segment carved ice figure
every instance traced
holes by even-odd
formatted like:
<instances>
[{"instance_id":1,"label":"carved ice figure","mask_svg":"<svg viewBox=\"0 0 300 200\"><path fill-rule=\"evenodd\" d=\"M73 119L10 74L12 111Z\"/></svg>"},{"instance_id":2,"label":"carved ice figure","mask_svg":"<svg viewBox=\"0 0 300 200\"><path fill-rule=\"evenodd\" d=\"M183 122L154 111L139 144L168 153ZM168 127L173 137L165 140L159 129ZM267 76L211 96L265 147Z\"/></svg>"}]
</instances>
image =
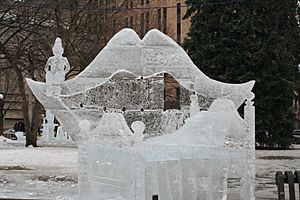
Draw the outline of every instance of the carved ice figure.
<instances>
[{"instance_id":1,"label":"carved ice figure","mask_svg":"<svg viewBox=\"0 0 300 200\"><path fill-rule=\"evenodd\" d=\"M161 198L170 200L175 198L179 200L192 199L198 200L200 197L206 200L226 199L227 193L227 185L228 171L230 164L230 158L243 157L243 152L239 151L226 152L223 147L226 136L243 137L244 131L246 127L246 123L238 114L232 101L225 99L218 99L213 102L208 111L199 112L187 119L185 124L174 133L152 138L144 142L145 146L145 160L158 163L155 165L147 165L153 171L158 171L148 175L153 179L157 179L157 183L151 185L154 187L158 184L160 189L158 193ZM152 192L153 188L146 189ZM181 166L187 166L186 170ZM150 183L145 187L151 187ZM146 196L152 195L150 193Z\"/></svg>"},{"instance_id":2,"label":"carved ice figure","mask_svg":"<svg viewBox=\"0 0 300 200\"><path fill-rule=\"evenodd\" d=\"M50 57L47 62L45 67L46 75L46 83L49 84L56 83L60 83L65 81L65 74L70 70L70 66L68 61L67 58L62 56L64 51L63 46L62 48L62 43L60 38L56 38L55 43L52 49L53 53L54 56Z\"/></svg>"},{"instance_id":3,"label":"carved ice figure","mask_svg":"<svg viewBox=\"0 0 300 200\"><path fill-rule=\"evenodd\" d=\"M190 96L191 103L190 108L190 116L193 116L199 112L198 97L198 96L194 94Z\"/></svg>"},{"instance_id":4,"label":"carved ice figure","mask_svg":"<svg viewBox=\"0 0 300 200\"><path fill-rule=\"evenodd\" d=\"M135 122L132 126L135 131L134 135L127 125L123 115L119 113L105 113L99 122L97 127L91 132L89 138L88 153L89 157L88 164L88 182L90 190L89 189L88 199L98 200L113 199L122 199L124 200L143 199L144 194L143 189L144 191L144 166L141 154L142 152L135 151L135 143L139 144L141 142L144 125L142 122Z\"/></svg>"},{"instance_id":5,"label":"carved ice figure","mask_svg":"<svg viewBox=\"0 0 300 200\"><path fill-rule=\"evenodd\" d=\"M155 137L147 140L147 144L167 145L184 146L198 146L219 147L223 147L226 136L233 136L242 137L243 134L246 127L245 121L241 118L236 109L232 101L225 99L216 99L211 105L208 111L199 112L189 118L185 120L185 124L174 133Z\"/></svg>"},{"instance_id":6,"label":"carved ice figure","mask_svg":"<svg viewBox=\"0 0 300 200\"><path fill-rule=\"evenodd\" d=\"M54 116L50 110L46 110L46 115L44 119L43 120L43 130L42 132L43 136L41 137L41 141L47 143L48 143L54 140L54 130L57 125L57 124L54 123Z\"/></svg>"},{"instance_id":7,"label":"carved ice figure","mask_svg":"<svg viewBox=\"0 0 300 200\"><path fill-rule=\"evenodd\" d=\"M218 189L223 180L216 177L233 177L242 179L242 184L241 200L254 200L254 181L255 176L254 161L255 124L254 119L254 108L252 100L249 96L254 85L254 81L241 84L233 84L223 83L211 79L202 73L193 63L184 50L170 38L157 30L150 30L142 40L132 29L123 29L112 38L107 45L86 68L77 77L57 84L53 82L53 91L48 90L48 83L40 83L27 79L27 83L38 100L44 105L45 109L51 110L55 116L71 136L78 142L79 150L79 199L98 199L106 196L96 190L100 187L117 186L112 190L99 189L108 194L107 199L125 199L148 200L152 194L161 194L160 199L173 200L172 194L177 195L179 200L197 200L203 196L206 199L219 199L223 195L222 199L226 198L226 192L221 189L221 194L217 194L217 198L211 197L208 188L217 180ZM198 135L195 141L191 141L185 133L180 133L191 129L196 131L197 126L193 120L207 120L201 114L220 121L221 117L214 115L214 105L206 112L195 112L207 108L213 100L218 98L231 100L223 113L234 123L241 124L236 126L221 123L218 128L225 127L217 132L211 121L203 124L202 130L207 137L204 138ZM193 90L198 97L198 110L195 96L191 100L191 104L182 106L180 110L164 110L164 91L163 84L164 73L170 74L179 83L178 94L182 92L182 86L186 91L182 95L191 95ZM244 126L237 115L236 111L243 103L247 100L245 108L245 119L247 126L242 136L236 134ZM132 126L134 133L128 128L132 122L141 120L146 124L145 132L151 130L150 134L143 138L141 134L142 125ZM215 109L222 111L224 102L219 105L217 100ZM180 147L173 145L166 145L169 140L177 142ZM227 163L236 160L240 162L234 162L227 173ZM236 107L234 114L230 116L228 108ZM158 134L169 134L165 144L159 145L167 136ZM116 170L123 173L119 178L115 175ZM178 103L189 101L180 97ZM214 171L212 166L219 166L220 170ZM118 115L106 115L108 111ZM221 145L225 138L225 149ZM156 137L161 137L156 145ZM106 180L105 175L113 177ZM190 142L196 145L184 145ZM147 178L143 181L143 172ZM127 185L128 181L135 186ZM191 114L191 119L185 119ZM105 162L100 162L101 156ZM141 112L141 105L145 106ZM104 170L109 173L103 175ZM147 89L147 85L153 86ZM111 131L116 132L112 136ZM160 126L166 124L165 128ZM142 138L146 141L141 142ZM180 159L184 157L189 159ZM236 171L231 169L240 169Z\"/></svg>"},{"instance_id":8,"label":"carved ice figure","mask_svg":"<svg viewBox=\"0 0 300 200\"><path fill-rule=\"evenodd\" d=\"M65 80L65 75L70 69L69 63L67 59L67 58L62 56L64 51L61 40L60 38L56 38L52 51L54 56L50 57L47 62L45 67L46 75L46 83L47 87L46 92L48 96L57 95L59 95L61 91L61 87L57 84L64 82ZM61 132L61 127L58 127L56 135L56 139L54 136L55 134L54 127L58 125L54 123L54 116L51 111L47 109L46 112L46 116L43 122L43 136L41 140L41 141L46 143L53 142L55 138L56 140L61 142L61 139L68 139L65 137L63 137L63 132Z\"/></svg>"}]
</instances>

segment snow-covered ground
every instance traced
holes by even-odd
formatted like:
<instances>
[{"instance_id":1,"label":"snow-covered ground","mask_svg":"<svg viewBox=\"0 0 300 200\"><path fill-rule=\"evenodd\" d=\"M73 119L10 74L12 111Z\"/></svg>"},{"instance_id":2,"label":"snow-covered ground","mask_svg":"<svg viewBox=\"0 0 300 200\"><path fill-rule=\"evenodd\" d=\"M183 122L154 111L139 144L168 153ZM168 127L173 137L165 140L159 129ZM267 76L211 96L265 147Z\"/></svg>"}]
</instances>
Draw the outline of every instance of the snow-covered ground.
<instances>
[{"instance_id":1,"label":"snow-covered ground","mask_svg":"<svg viewBox=\"0 0 300 200\"><path fill-rule=\"evenodd\" d=\"M76 199L77 189L77 148L73 147L50 147L26 148L21 144L7 140L4 142L2 137L0 137L0 198L26 198L35 199L68 200ZM256 199L275 200L277 196L274 178L275 171L295 170L300 168L300 146L296 146L294 150L280 151L256 151L257 158L256 163L257 174L256 181ZM229 200L238 199L238 193L228 197Z\"/></svg>"},{"instance_id":2,"label":"snow-covered ground","mask_svg":"<svg viewBox=\"0 0 300 200\"><path fill-rule=\"evenodd\" d=\"M291 171L300 170L300 146L298 145L293 148L294 149L288 150L281 150L271 151L263 150L256 151L256 158L257 156L256 163L256 199L260 199L273 200L277 199L277 189L275 185L275 181L274 179L276 171ZM298 187L299 186L295 187L297 196L298 194L299 196ZM286 184L286 191L289 190ZM286 195L287 199L288 197L287 193ZM298 195L298 200L300 198Z\"/></svg>"},{"instance_id":3,"label":"snow-covered ground","mask_svg":"<svg viewBox=\"0 0 300 200\"><path fill-rule=\"evenodd\" d=\"M0 138L0 198L19 198L42 199L55 199L59 200L68 199L75 199L77 191L77 148L73 147L64 148L62 147L44 147L32 148L34 147L25 148L23 144L9 142L8 144L3 142L3 138Z\"/></svg>"}]
</instances>

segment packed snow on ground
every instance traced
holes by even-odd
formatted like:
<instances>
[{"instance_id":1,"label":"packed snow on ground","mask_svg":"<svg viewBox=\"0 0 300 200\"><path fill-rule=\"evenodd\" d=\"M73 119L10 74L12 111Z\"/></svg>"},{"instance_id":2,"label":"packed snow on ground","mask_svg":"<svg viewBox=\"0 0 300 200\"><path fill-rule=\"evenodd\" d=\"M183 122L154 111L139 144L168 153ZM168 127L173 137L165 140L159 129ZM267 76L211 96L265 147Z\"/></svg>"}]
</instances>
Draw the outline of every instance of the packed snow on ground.
<instances>
[{"instance_id":1,"label":"packed snow on ground","mask_svg":"<svg viewBox=\"0 0 300 200\"><path fill-rule=\"evenodd\" d=\"M77 198L77 147L53 147L41 147L35 148L31 147L27 148L23 147L25 145L0 137L0 198L21 198L40 199L63 200L71 200ZM300 169L300 146L296 146L293 150L267 151L256 151L256 170L256 200L275 200L277 196L274 178L276 171L281 171L290 170L292 171ZM230 200L238 199L238 184L230 184L232 188L229 190L233 193L227 197Z\"/></svg>"},{"instance_id":2,"label":"packed snow on ground","mask_svg":"<svg viewBox=\"0 0 300 200\"><path fill-rule=\"evenodd\" d=\"M22 147L17 143L2 142L0 144L0 198L19 198L42 199L55 199L59 200L68 199L75 199L77 191L77 148L73 147L64 148L62 147L41 147L35 148L31 147L25 148L23 144Z\"/></svg>"}]
</instances>

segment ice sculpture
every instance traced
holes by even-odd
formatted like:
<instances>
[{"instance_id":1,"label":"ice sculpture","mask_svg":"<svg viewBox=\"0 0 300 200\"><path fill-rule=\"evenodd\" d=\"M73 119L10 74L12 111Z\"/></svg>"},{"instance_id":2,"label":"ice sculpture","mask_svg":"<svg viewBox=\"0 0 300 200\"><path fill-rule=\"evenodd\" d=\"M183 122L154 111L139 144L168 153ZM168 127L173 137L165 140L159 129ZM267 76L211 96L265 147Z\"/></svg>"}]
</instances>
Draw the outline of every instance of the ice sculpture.
<instances>
[{"instance_id":1,"label":"ice sculpture","mask_svg":"<svg viewBox=\"0 0 300 200\"><path fill-rule=\"evenodd\" d=\"M54 116L51 112L50 110L46 110L46 116L44 117L42 127L43 127L42 132L43 135L41 139L43 142L48 143L54 140L54 130L57 125L57 124L54 123Z\"/></svg>"},{"instance_id":2,"label":"ice sculpture","mask_svg":"<svg viewBox=\"0 0 300 200\"><path fill-rule=\"evenodd\" d=\"M62 43L60 38L56 38L55 43L52 49L53 53L54 56L50 57L47 62L45 67L46 75L46 82L47 84L51 84L60 83L65 81L65 74L70 70L70 66L68 61L67 58L62 56L64 51L63 46L62 48Z\"/></svg>"},{"instance_id":3,"label":"ice sculpture","mask_svg":"<svg viewBox=\"0 0 300 200\"><path fill-rule=\"evenodd\" d=\"M57 89L60 93L56 95L49 95L46 84L37 82L27 79L27 83L35 95L45 108L51 110L59 121L78 143L79 153L79 199L93 199L151 200L153 194L164 200L227 199L227 178L239 178L241 182L241 199L249 200L254 198L254 180L255 176L254 159L254 108L252 100L254 96L252 92L254 81L242 84L226 84L211 79L204 75L192 62L183 49L167 36L157 30L150 30L142 40L132 29L124 29L115 35L89 66L75 78L56 84ZM246 101L244 120L238 114L236 110Z\"/></svg>"},{"instance_id":4,"label":"ice sculpture","mask_svg":"<svg viewBox=\"0 0 300 200\"><path fill-rule=\"evenodd\" d=\"M57 84L61 83L65 81L65 75L70 69L69 63L66 57L62 56L64 50L62 46L62 42L60 38L56 38L52 51L54 56L50 57L47 62L45 67L46 75L46 87L47 85L46 91L48 96L56 95L60 95L61 88ZM42 124L43 129L42 131L43 135L39 142L44 143L51 143L55 142L64 143L68 141L68 135L62 129L62 127L58 127L55 134L55 127L59 125L54 123L54 116L52 112L47 108L45 117L43 120L43 126Z\"/></svg>"}]
</instances>

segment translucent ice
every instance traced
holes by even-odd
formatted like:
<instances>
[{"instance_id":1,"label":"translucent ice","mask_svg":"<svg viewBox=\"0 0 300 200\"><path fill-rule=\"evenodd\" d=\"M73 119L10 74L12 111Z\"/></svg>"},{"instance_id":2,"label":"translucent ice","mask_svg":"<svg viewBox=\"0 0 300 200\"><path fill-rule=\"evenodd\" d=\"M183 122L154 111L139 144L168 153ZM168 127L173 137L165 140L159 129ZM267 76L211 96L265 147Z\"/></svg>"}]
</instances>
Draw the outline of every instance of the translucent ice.
<instances>
[{"instance_id":1,"label":"translucent ice","mask_svg":"<svg viewBox=\"0 0 300 200\"><path fill-rule=\"evenodd\" d=\"M158 195L161 200L194 200L203 199L208 200L227 199L227 178L237 178L241 180L241 199L248 200L254 199L254 180L255 176L254 161L254 136L255 116L252 91L254 80L243 84L231 84L218 82L207 77L195 66L183 49L167 36L157 30L150 30L141 41L138 36L132 29L124 29L117 33L86 69L73 79L55 84L54 92L47 93L47 84L27 80L28 85L41 103L53 113L67 131L78 142L79 154L79 199L97 199L152 200L152 195ZM239 116L237 109L246 101L244 119Z\"/></svg>"}]
</instances>

